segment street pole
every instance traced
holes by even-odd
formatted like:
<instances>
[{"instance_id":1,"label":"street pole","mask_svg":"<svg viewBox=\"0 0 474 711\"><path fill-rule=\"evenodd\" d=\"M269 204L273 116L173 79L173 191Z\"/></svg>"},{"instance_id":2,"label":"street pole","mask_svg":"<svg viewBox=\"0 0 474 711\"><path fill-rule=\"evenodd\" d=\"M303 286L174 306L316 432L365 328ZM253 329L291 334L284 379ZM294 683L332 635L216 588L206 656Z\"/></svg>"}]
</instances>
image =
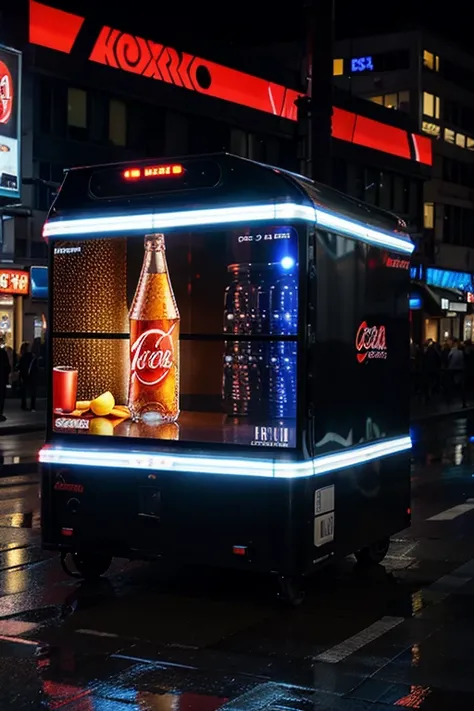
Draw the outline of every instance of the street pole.
<instances>
[{"instance_id":1,"label":"street pole","mask_svg":"<svg viewBox=\"0 0 474 711\"><path fill-rule=\"evenodd\" d=\"M332 178L331 128L333 99L333 56L334 34L334 0L307 0L306 13L307 41L305 67L305 78L307 98L305 97L298 102L298 113L299 133L303 140L303 172L315 180L330 185Z\"/></svg>"}]
</instances>

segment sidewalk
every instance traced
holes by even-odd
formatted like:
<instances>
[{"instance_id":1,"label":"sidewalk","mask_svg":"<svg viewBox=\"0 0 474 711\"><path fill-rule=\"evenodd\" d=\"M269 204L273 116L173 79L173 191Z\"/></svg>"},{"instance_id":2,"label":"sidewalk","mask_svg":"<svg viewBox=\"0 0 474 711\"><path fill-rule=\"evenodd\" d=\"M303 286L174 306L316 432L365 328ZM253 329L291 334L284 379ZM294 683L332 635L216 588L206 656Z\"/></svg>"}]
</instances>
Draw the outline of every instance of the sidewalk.
<instances>
[{"instance_id":1,"label":"sidewalk","mask_svg":"<svg viewBox=\"0 0 474 711\"><path fill-rule=\"evenodd\" d=\"M463 408L459 399L454 400L448 405L443 398L439 398L427 404L418 398L412 398L410 409L410 421L417 422L439 417L446 417L452 415L460 415L472 412L474 408L474 397L466 398L466 407Z\"/></svg>"},{"instance_id":2,"label":"sidewalk","mask_svg":"<svg viewBox=\"0 0 474 711\"><path fill-rule=\"evenodd\" d=\"M12 399L8 398L5 404L4 413L6 420L0 422L0 436L25 433L30 432L38 432L45 429L46 417L46 399L42 398L37 401L37 408L36 412L22 411L20 407L20 403L19 399Z\"/></svg>"}]
</instances>

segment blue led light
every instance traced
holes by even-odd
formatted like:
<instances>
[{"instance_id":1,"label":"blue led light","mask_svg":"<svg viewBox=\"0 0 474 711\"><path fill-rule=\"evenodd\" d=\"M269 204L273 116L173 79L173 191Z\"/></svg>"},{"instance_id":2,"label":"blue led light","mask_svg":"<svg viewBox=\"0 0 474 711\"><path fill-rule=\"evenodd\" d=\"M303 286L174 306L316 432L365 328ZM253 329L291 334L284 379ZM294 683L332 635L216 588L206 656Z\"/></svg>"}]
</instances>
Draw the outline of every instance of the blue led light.
<instances>
[{"instance_id":1,"label":"blue led light","mask_svg":"<svg viewBox=\"0 0 474 711\"><path fill-rule=\"evenodd\" d=\"M131 214L82 218L53 220L44 224L43 235L46 239L60 237L64 238L97 237L104 234L118 234L126 232L134 234L171 228L201 227L215 225L247 223L262 221L298 219L317 224L332 231L370 244L406 254L411 254L415 247L407 235L376 229L365 224L316 207L286 202L262 205L245 205L238 207L212 208L166 213Z\"/></svg>"},{"instance_id":2,"label":"blue led light","mask_svg":"<svg viewBox=\"0 0 474 711\"><path fill-rule=\"evenodd\" d=\"M374 67L373 60L372 56L364 56L366 57L353 58L351 61L351 69L352 73L368 71L374 71Z\"/></svg>"},{"instance_id":3,"label":"blue led light","mask_svg":"<svg viewBox=\"0 0 474 711\"><path fill-rule=\"evenodd\" d=\"M295 265L295 261L292 257L288 256L287 256L283 258L282 258L280 263L282 268L286 270L288 270L292 269Z\"/></svg>"},{"instance_id":4,"label":"blue led light","mask_svg":"<svg viewBox=\"0 0 474 711\"><path fill-rule=\"evenodd\" d=\"M69 449L61 446L47 445L39 451L39 461L43 464L100 467L115 469L144 469L191 474L207 474L280 478L293 478L317 476L350 467L361 465L371 461L409 451L412 446L410 436L401 436L350 447L325 455L320 455L311 460L297 461L288 461L272 459L225 457L206 455L174 454L139 452L129 450L113 451L86 449Z\"/></svg>"}]
</instances>

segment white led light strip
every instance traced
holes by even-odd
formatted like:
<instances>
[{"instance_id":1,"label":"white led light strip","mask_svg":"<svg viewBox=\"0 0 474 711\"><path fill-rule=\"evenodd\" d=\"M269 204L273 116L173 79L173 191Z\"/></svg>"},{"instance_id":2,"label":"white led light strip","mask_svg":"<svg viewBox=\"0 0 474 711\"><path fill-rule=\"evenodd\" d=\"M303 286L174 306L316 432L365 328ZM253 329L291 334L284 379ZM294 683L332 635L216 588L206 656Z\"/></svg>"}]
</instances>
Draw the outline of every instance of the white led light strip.
<instances>
[{"instance_id":1,"label":"white led light strip","mask_svg":"<svg viewBox=\"0 0 474 711\"><path fill-rule=\"evenodd\" d=\"M175 212L81 218L48 222L43 226L43 236L47 238L62 237L69 238L90 235L142 232L172 228L244 223L260 221L301 219L364 242L410 255L415 247L409 240L391 233L371 228L352 220L318 208L290 203L279 203L262 205L245 205L238 207L215 208Z\"/></svg>"},{"instance_id":2,"label":"white led light strip","mask_svg":"<svg viewBox=\"0 0 474 711\"><path fill-rule=\"evenodd\" d=\"M253 476L277 478L297 478L319 475L348 467L360 465L373 460L403 452L412 448L410 436L404 436L380 441L317 457L312 460L300 462L286 462L277 460L244 458L240 459L215 456L196 456L176 454L165 455L145 453L64 448L52 445L45 446L39 453L39 461L44 464L80 466L89 466L97 468L118 468L187 473L212 474L238 476Z\"/></svg>"}]
</instances>

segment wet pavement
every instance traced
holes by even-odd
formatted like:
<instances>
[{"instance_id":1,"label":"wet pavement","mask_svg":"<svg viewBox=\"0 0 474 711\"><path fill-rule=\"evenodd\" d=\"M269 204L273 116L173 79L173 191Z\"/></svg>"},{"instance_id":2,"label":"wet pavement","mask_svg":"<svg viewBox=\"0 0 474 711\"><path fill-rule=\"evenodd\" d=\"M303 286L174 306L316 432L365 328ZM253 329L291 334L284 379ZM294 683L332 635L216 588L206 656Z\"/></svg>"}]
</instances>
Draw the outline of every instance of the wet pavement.
<instances>
[{"instance_id":1,"label":"wet pavement","mask_svg":"<svg viewBox=\"0 0 474 711\"><path fill-rule=\"evenodd\" d=\"M70 711L308 711L316 709L335 711L394 711L400 707L430 711L474 709L474 528L474 412L463 417L444 419L413 427L414 446L412 527L396 535L384 564L368 570L359 569L350 558L332 565L309 581L306 602L296 610L281 609L275 601L273 582L266 578L213 571L166 570L155 564L115 562L108 575L96 585L81 584L63 574L56 555L42 553L40 546L38 485L35 475L0 479L0 709L64 709ZM11 447L27 443L12 439Z\"/></svg>"},{"instance_id":2,"label":"wet pavement","mask_svg":"<svg viewBox=\"0 0 474 711\"><path fill-rule=\"evenodd\" d=\"M26 432L22 434L3 434L0 438L0 485L2 479L13 474L23 474L36 471L37 454L44 441L44 437L42 432Z\"/></svg>"},{"instance_id":3,"label":"wet pavement","mask_svg":"<svg viewBox=\"0 0 474 711\"><path fill-rule=\"evenodd\" d=\"M5 402L4 411L4 417L0 419L0 437L11 434L35 432L40 432L44 433L46 418L46 398L38 398L35 411L23 411L20 406L20 400L17 398L7 398Z\"/></svg>"}]
</instances>

